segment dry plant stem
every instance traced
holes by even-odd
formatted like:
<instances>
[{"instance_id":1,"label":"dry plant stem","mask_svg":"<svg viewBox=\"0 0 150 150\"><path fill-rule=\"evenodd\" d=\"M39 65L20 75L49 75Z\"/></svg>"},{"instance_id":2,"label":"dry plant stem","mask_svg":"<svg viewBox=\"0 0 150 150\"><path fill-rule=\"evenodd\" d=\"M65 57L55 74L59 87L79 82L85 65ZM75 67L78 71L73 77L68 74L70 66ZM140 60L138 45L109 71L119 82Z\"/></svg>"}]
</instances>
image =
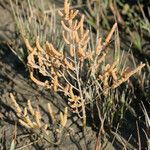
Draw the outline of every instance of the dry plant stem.
<instances>
[{"instance_id":1,"label":"dry plant stem","mask_svg":"<svg viewBox=\"0 0 150 150\"><path fill-rule=\"evenodd\" d=\"M14 149L17 150L22 150L27 147L36 143L42 139L43 138L39 138L39 139L28 144L21 147Z\"/></svg>"},{"instance_id":2,"label":"dry plant stem","mask_svg":"<svg viewBox=\"0 0 150 150\"><path fill-rule=\"evenodd\" d=\"M139 150L141 150L141 140L140 135L138 122L136 120L137 132L138 140Z\"/></svg>"},{"instance_id":3,"label":"dry plant stem","mask_svg":"<svg viewBox=\"0 0 150 150\"><path fill-rule=\"evenodd\" d=\"M81 20L79 22L75 19L74 19L78 13L78 10L72 11L74 10L70 10L69 5L70 7L70 3L68 3L68 0L65 0L64 5L64 10L63 14L60 10L59 12L60 16L64 19L61 22L62 25L64 29L63 34L63 38L67 45L70 45L70 55L75 58L74 59L75 72L77 84L77 88L75 88L73 89L78 89L81 102L82 112L82 117L79 115L78 108L75 109L77 110L76 112L83 120L83 127L87 126L86 125L86 119L85 104L85 100L83 96L83 92L80 79L80 64L82 67L82 62L79 57L85 57L84 49L86 48L81 46L84 42L84 45L86 46L89 40L88 35L88 29L84 34L83 23L84 19L84 15L81 16ZM67 33L68 33L70 37L70 39L65 36L66 34ZM81 33L80 38L79 36L79 30ZM87 38L87 39L84 38L88 37Z\"/></svg>"},{"instance_id":4,"label":"dry plant stem","mask_svg":"<svg viewBox=\"0 0 150 150\"><path fill-rule=\"evenodd\" d=\"M79 75L79 69L80 71L79 64L78 62L77 64L77 60L76 55L74 56L75 62L75 66L77 79L79 91L80 93L81 103L82 107L83 121L83 127L86 127L86 118L85 105L85 98L84 100L83 95L82 91L83 91L81 87L81 83ZM75 54L75 49L74 52Z\"/></svg>"},{"instance_id":5,"label":"dry plant stem","mask_svg":"<svg viewBox=\"0 0 150 150\"><path fill-rule=\"evenodd\" d=\"M68 84L72 87L78 91L79 91L79 89L75 87L72 83L71 84L65 76L64 73L60 72L60 73Z\"/></svg>"},{"instance_id":6,"label":"dry plant stem","mask_svg":"<svg viewBox=\"0 0 150 150\"><path fill-rule=\"evenodd\" d=\"M97 150L101 149L102 145L101 141L102 143L102 134L103 136L105 132L104 127L104 122L106 118L106 113L105 113L103 118L102 118L100 110L98 105L98 101L96 99L96 105L98 112L99 117L101 125L100 124L98 136L96 141L94 150ZM100 93L97 94L100 96Z\"/></svg>"},{"instance_id":7,"label":"dry plant stem","mask_svg":"<svg viewBox=\"0 0 150 150\"><path fill-rule=\"evenodd\" d=\"M62 10L60 11L64 10L64 6L63 8L58 8L51 10L45 10L44 13L47 14L52 13L52 11L58 11ZM80 5L70 6L71 9L74 9L84 7L86 6L86 4L82 4Z\"/></svg>"},{"instance_id":8,"label":"dry plant stem","mask_svg":"<svg viewBox=\"0 0 150 150\"><path fill-rule=\"evenodd\" d=\"M56 146L60 145L63 140L64 136L64 135L66 131L65 127L63 127L60 132L59 138L58 141L54 142L52 140L48 134L47 136L47 132L46 134L45 130L40 130L42 131L38 130L33 130L33 132L40 136L42 136L40 137L46 140L46 141L53 145L57 145Z\"/></svg>"}]
</instances>

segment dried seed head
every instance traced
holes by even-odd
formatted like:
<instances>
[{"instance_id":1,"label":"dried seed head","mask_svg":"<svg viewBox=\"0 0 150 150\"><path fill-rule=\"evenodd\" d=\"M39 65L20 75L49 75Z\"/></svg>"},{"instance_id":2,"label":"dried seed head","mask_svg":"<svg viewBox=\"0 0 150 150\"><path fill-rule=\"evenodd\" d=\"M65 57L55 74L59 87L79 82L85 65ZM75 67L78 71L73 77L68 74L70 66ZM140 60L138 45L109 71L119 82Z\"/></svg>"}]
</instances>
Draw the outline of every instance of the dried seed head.
<instances>
[{"instance_id":1,"label":"dried seed head","mask_svg":"<svg viewBox=\"0 0 150 150\"><path fill-rule=\"evenodd\" d=\"M35 119L37 124L39 128L42 126L41 123L41 115L39 111L35 111Z\"/></svg>"},{"instance_id":2,"label":"dried seed head","mask_svg":"<svg viewBox=\"0 0 150 150\"><path fill-rule=\"evenodd\" d=\"M29 99L27 103L29 111L32 115L33 117L35 114L35 112L31 104L31 101Z\"/></svg>"},{"instance_id":3,"label":"dried seed head","mask_svg":"<svg viewBox=\"0 0 150 150\"><path fill-rule=\"evenodd\" d=\"M30 129L31 128L27 123L20 119L18 120L21 125L25 127Z\"/></svg>"},{"instance_id":4,"label":"dried seed head","mask_svg":"<svg viewBox=\"0 0 150 150\"><path fill-rule=\"evenodd\" d=\"M115 23L112 28L107 37L106 38L105 43L109 43L110 39L111 39L113 34L117 27L117 23Z\"/></svg>"},{"instance_id":5,"label":"dried seed head","mask_svg":"<svg viewBox=\"0 0 150 150\"><path fill-rule=\"evenodd\" d=\"M15 99L12 93L10 93L10 96L13 103L16 109L16 112L19 114L23 113L22 112L22 111Z\"/></svg>"},{"instance_id":6,"label":"dried seed head","mask_svg":"<svg viewBox=\"0 0 150 150\"><path fill-rule=\"evenodd\" d=\"M29 39L23 38L24 42L26 46L29 51L29 52L33 52L34 50L31 46L28 40Z\"/></svg>"},{"instance_id":7,"label":"dried seed head","mask_svg":"<svg viewBox=\"0 0 150 150\"><path fill-rule=\"evenodd\" d=\"M123 76L126 76L124 77L123 77L112 85L113 90L114 89L118 87L120 85L128 80L132 75L136 73L140 70L146 65L144 64L142 64L139 66L134 70L130 72Z\"/></svg>"},{"instance_id":8,"label":"dried seed head","mask_svg":"<svg viewBox=\"0 0 150 150\"><path fill-rule=\"evenodd\" d=\"M69 89L70 87L68 83L64 88L63 92L64 90L64 94L65 96L69 95Z\"/></svg>"},{"instance_id":9,"label":"dried seed head","mask_svg":"<svg viewBox=\"0 0 150 150\"><path fill-rule=\"evenodd\" d=\"M48 106L48 110L52 120L53 125L54 124L56 120L55 118L55 114L52 110L50 103L48 103L47 106Z\"/></svg>"},{"instance_id":10,"label":"dried seed head","mask_svg":"<svg viewBox=\"0 0 150 150\"><path fill-rule=\"evenodd\" d=\"M24 108L23 117L25 117L27 116L27 108L26 107Z\"/></svg>"},{"instance_id":11,"label":"dried seed head","mask_svg":"<svg viewBox=\"0 0 150 150\"><path fill-rule=\"evenodd\" d=\"M60 123L64 128L66 126L67 120L68 111L67 107L65 107L64 114L61 112L60 113Z\"/></svg>"},{"instance_id":12,"label":"dried seed head","mask_svg":"<svg viewBox=\"0 0 150 150\"><path fill-rule=\"evenodd\" d=\"M33 128L33 124L29 117L30 116L26 116L24 120L26 124L30 126L32 128Z\"/></svg>"}]
</instances>

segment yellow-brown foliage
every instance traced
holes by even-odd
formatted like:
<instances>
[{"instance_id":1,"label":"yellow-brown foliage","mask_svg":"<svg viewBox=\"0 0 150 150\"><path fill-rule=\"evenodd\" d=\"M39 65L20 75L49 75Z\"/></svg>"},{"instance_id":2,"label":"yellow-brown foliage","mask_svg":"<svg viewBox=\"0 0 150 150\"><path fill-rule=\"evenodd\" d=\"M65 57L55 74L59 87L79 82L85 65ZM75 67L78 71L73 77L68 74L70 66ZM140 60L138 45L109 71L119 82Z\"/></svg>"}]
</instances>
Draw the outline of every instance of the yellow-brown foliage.
<instances>
[{"instance_id":1,"label":"yellow-brown foliage","mask_svg":"<svg viewBox=\"0 0 150 150\"><path fill-rule=\"evenodd\" d=\"M36 110L32 107L31 102L32 101L28 100L27 105L28 106L23 108L25 109L21 109L17 102L12 93L10 93L10 97L13 103L14 109L16 111L17 115L19 118L19 123L23 126L27 128L34 129L38 128L39 129L44 127L45 131L49 125L48 124L43 122L42 119L44 120L44 118L42 118L42 116L39 110L40 109L36 109ZM66 126L67 122L68 110L66 106L64 113L64 115L61 111L60 116L60 125L64 127ZM56 121L56 116L54 112L53 112L50 104L49 103L47 104L48 108L49 114L52 120L52 124L55 124L57 120Z\"/></svg>"},{"instance_id":2,"label":"yellow-brown foliage","mask_svg":"<svg viewBox=\"0 0 150 150\"><path fill-rule=\"evenodd\" d=\"M128 80L130 76L131 76L140 70L145 64L142 64L134 70L128 73L120 75L116 66L118 61L112 64L105 64L103 71L100 71L101 66L106 57L108 51L107 47L109 44L114 32L117 27L117 23L115 23L109 33L104 42L102 42L101 36L98 40L94 49L89 50L88 46L90 41L89 31L84 26L84 20L85 16L79 13L79 11L70 9L70 3L66 0L65 0L64 5L64 11L58 11L58 13L61 17L62 32L62 36L65 43L65 47L63 51L59 51L53 44L46 41L44 46L40 46L39 37L36 38L35 45L33 48L28 40L29 39L24 38L25 44L27 48L29 53L28 58L28 64L30 72L30 76L33 81L38 85L42 86L45 88L50 88L57 92L63 92L68 99L68 104L72 109L72 110L78 114L80 118L83 118L83 124L85 127L86 121L86 116L85 107L86 103L88 103L86 95L85 95L89 90L84 83L88 82L93 85L98 83L102 86L98 92L100 92L107 96L110 88L114 89L124 82ZM37 70L44 76L50 79L45 81L44 82L36 78L35 70ZM81 77L83 72L87 72L87 80ZM109 80L112 76L113 84L109 86ZM92 77L98 82L93 82ZM55 116L51 116L53 121ZM49 112L51 112L50 105L49 107ZM77 20L77 16L81 18ZM41 123L36 122L37 125ZM19 109L16 107L18 110L19 113Z\"/></svg>"},{"instance_id":3,"label":"yellow-brown foliage","mask_svg":"<svg viewBox=\"0 0 150 150\"><path fill-rule=\"evenodd\" d=\"M52 144L56 145L60 144L61 141L64 135L63 135L66 127L67 125L68 110L67 106L64 110L64 113L60 112L59 116L56 116L56 115L53 111L50 104L48 103L47 105L49 114L51 118L52 122L46 123L44 117L42 117L41 112L40 114L39 108L35 109L32 107L31 102L32 101L28 100L27 105L28 106L23 108L25 109L21 109L21 108L14 97L12 93L10 93L10 97L13 103L13 107L17 115L19 123L24 127L31 130L39 136L41 137ZM58 139L58 141L53 142L49 135L50 132L56 132L59 134L60 139ZM51 130L49 127L52 125L56 127ZM59 124L59 126L56 125Z\"/></svg>"}]
</instances>

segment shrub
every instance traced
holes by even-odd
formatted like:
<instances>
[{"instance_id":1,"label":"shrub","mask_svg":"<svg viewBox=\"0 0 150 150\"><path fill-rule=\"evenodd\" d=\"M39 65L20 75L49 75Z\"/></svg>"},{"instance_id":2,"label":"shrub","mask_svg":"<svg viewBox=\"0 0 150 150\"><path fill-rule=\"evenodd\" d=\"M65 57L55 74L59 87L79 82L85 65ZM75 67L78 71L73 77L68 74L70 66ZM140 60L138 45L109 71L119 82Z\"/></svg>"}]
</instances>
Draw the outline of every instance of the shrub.
<instances>
[{"instance_id":1,"label":"shrub","mask_svg":"<svg viewBox=\"0 0 150 150\"><path fill-rule=\"evenodd\" d=\"M35 45L31 46L29 39L23 36L24 40L28 53L28 66L31 80L35 82L36 84L45 88L46 89L50 89L58 93L62 93L64 98L67 102L70 111L77 114L82 120L82 126L86 128L87 114L87 110L95 108L95 104L97 109L102 131L104 131L104 125L105 123L111 126L111 124L114 120L114 116L125 111L128 105L128 101L125 100L125 93L123 92L120 96L120 101L117 99L116 101L115 89L119 87L123 83L127 81L131 76L143 68L145 64L140 65L132 71L129 71L128 68L122 70L119 66L119 59L114 60L112 64L106 64L106 56L109 51L108 47L111 39L117 27L117 23L114 24L103 43L102 37L100 37L95 39L95 44L91 44L89 31L84 24L84 18L86 17L77 10L70 9L70 3L68 3L68 0L65 0L64 5L63 11L58 11L58 13L61 17L61 24L62 28L60 29L62 34L63 40L65 44L64 49L59 50L51 43L46 40L45 45L41 45L39 41L40 37L38 35L36 38ZM41 118L38 111L34 111L38 113L33 113L30 104L30 100L28 103L28 109L32 116L34 121L34 123L29 120L29 116L27 114L27 108L24 108L24 111L20 110L18 105L15 101L12 95L11 96L13 101L18 115L20 124L28 128L36 128L40 129L41 127L39 122ZM65 108L65 115L61 114L60 121L61 127L66 125L67 108ZM53 121L53 116L50 110L50 115ZM42 77L38 76L42 74Z\"/></svg>"},{"instance_id":2,"label":"shrub","mask_svg":"<svg viewBox=\"0 0 150 150\"><path fill-rule=\"evenodd\" d=\"M96 40L96 45L91 49L89 40L90 42L89 30L86 29L84 25L84 15L80 14L78 10L74 10L70 9L70 3L66 0L65 0L64 5L64 11L57 11L61 17L62 33L63 39L65 43L65 48L61 51L57 50L53 44L46 41L44 49L39 42L39 37L37 37L34 48L29 43L28 39L24 38L25 44L29 52L28 59L28 65L30 72L30 78L37 84L47 89L53 89L54 92L62 92L66 96L68 101L68 105L74 113L78 114L79 117L83 119L83 126L87 125L86 124L86 105L99 99L101 94L106 98L109 94L110 89L113 90L117 88L122 83L127 81L130 77L141 69L144 65L143 63L134 70L130 72L125 68L121 73L117 65L119 60L114 61L113 64L104 64L105 59L108 52L107 46L109 45L111 38L114 32L117 27L117 23L114 24L111 30L103 43L101 37ZM37 71L49 80L41 81L36 75L36 71ZM78 21L78 16L80 18Z\"/></svg>"}]
</instances>

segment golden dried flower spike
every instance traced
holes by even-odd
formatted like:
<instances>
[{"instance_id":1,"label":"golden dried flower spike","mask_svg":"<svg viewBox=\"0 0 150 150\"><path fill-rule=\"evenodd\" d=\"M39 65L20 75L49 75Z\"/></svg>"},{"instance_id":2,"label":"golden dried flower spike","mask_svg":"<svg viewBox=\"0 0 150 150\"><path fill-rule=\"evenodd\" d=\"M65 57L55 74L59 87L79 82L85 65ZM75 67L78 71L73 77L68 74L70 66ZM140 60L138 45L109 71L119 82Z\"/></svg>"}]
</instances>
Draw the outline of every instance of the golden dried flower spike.
<instances>
[{"instance_id":1,"label":"golden dried flower spike","mask_svg":"<svg viewBox=\"0 0 150 150\"><path fill-rule=\"evenodd\" d=\"M132 75L136 73L140 70L146 65L144 64L142 64L139 66L134 70L130 72L123 76L126 76L124 77L123 77L112 85L112 88L115 89L116 88L124 82L126 82Z\"/></svg>"},{"instance_id":2,"label":"golden dried flower spike","mask_svg":"<svg viewBox=\"0 0 150 150\"><path fill-rule=\"evenodd\" d=\"M107 37L106 38L105 42L108 43L109 43L110 39L111 39L113 34L117 27L117 23L115 23L112 28Z\"/></svg>"},{"instance_id":3,"label":"golden dried flower spike","mask_svg":"<svg viewBox=\"0 0 150 150\"><path fill-rule=\"evenodd\" d=\"M33 81L38 85L42 86L46 88L50 88L50 84L49 86L47 79L45 82L42 82L38 80L33 76L33 72L30 72L30 77L32 81Z\"/></svg>"},{"instance_id":4,"label":"golden dried flower spike","mask_svg":"<svg viewBox=\"0 0 150 150\"><path fill-rule=\"evenodd\" d=\"M115 31L117 27L117 23L115 23L112 28L107 37L106 38L105 42L102 44L102 49L100 49L100 51L106 47L109 43L111 38L112 38L112 36Z\"/></svg>"},{"instance_id":5,"label":"golden dried flower spike","mask_svg":"<svg viewBox=\"0 0 150 150\"><path fill-rule=\"evenodd\" d=\"M27 123L20 119L18 120L21 125L29 129L31 128Z\"/></svg>"},{"instance_id":6,"label":"golden dried flower spike","mask_svg":"<svg viewBox=\"0 0 150 150\"><path fill-rule=\"evenodd\" d=\"M33 52L34 49L32 48L28 40L28 38L27 40L24 36L23 38L24 42L26 46L29 51L29 52Z\"/></svg>"},{"instance_id":7,"label":"golden dried flower spike","mask_svg":"<svg viewBox=\"0 0 150 150\"><path fill-rule=\"evenodd\" d=\"M69 89L70 87L68 83L64 88L63 91L65 96L69 95Z\"/></svg>"},{"instance_id":8,"label":"golden dried flower spike","mask_svg":"<svg viewBox=\"0 0 150 150\"><path fill-rule=\"evenodd\" d=\"M47 41L46 44L45 43L47 53L51 56L54 56L59 58L63 56L62 53L58 52L53 46L52 44Z\"/></svg>"},{"instance_id":9,"label":"golden dried flower spike","mask_svg":"<svg viewBox=\"0 0 150 150\"><path fill-rule=\"evenodd\" d=\"M55 115L55 114L52 109L50 103L47 104L49 113L51 117L52 123L53 124L54 124L56 120Z\"/></svg>"},{"instance_id":10,"label":"golden dried flower spike","mask_svg":"<svg viewBox=\"0 0 150 150\"><path fill-rule=\"evenodd\" d=\"M116 74L116 69L112 70L112 76L114 81L117 81L118 78Z\"/></svg>"},{"instance_id":11,"label":"golden dried flower spike","mask_svg":"<svg viewBox=\"0 0 150 150\"><path fill-rule=\"evenodd\" d=\"M76 69L74 68L72 63L67 61L66 57L64 60L65 66L66 64L67 69L69 69L73 71Z\"/></svg>"},{"instance_id":12,"label":"golden dried flower spike","mask_svg":"<svg viewBox=\"0 0 150 150\"><path fill-rule=\"evenodd\" d=\"M27 108L25 106L23 116L24 117L28 116L27 115Z\"/></svg>"},{"instance_id":13,"label":"golden dried flower spike","mask_svg":"<svg viewBox=\"0 0 150 150\"><path fill-rule=\"evenodd\" d=\"M41 124L41 115L39 111L35 111L35 119L38 126L39 129L42 125Z\"/></svg>"},{"instance_id":14,"label":"golden dried flower spike","mask_svg":"<svg viewBox=\"0 0 150 150\"><path fill-rule=\"evenodd\" d=\"M61 111L60 116L60 124L63 126L61 127L65 127L67 122L68 110L67 106L66 108L65 106L64 115Z\"/></svg>"},{"instance_id":15,"label":"golden dried flower spike","mask_svg":"<svg viewBox=\"0 0 150 150\"><path fill-rule=\"evenodd\" d=\"M58 89L58 77L59 76L55 75L53 80L52 81L53 86L52 84L53 88L53 89L56 93Z\"/></svg>"},{"instance_id":16,"label":"golden dried flower spike","mask_svg":"<svg viewBox=\"0 0 150 150\"><path fill-rule=\"evenodd\" d=\"M23 119L25 120L21 119L21 120L25 121L32 129L34 126L32 122L29 117L30 116L27 116Z\"/></svg>"},{"instance_id":17,"label":"golden dried flower spike","mask_svg":"<svg viewBox=\"0 0 150 150\"><path fill-rule=\"evenodd\" d=\"M35 114L35 112L31 104L31 101L29 99L27 103L29 112L34 116Z\"/></svg>"},{"instance_id":18,"label":"golden dried flower spike","mask_svg":"<svg viewBox=\"0 0 150 150\"><path fill-rule=\"evenodd\" d=\"M68 21L74 19L76 15L77 15L79 11L78 10L72 11L74 10L70 10L70 2L69 4L68 0L65 0L64 5L64 12L63 12L59 10L58 9L58 13L62 18L63 16L64 20Z\"/></svg>"},{"instance_id":19,"label":"golden dried flower spike","mask_svg":"<svg viewBox=\"0 0 150 150\"><path fill-rule=\"evenodd\" d=\"M75 95L74 95L72 87L70 87L69 91L69 95L72 100L76 99L75 98Z\"/></svg>"},{"instance_id":20,"label":"golden dried flower spike","mask_svg":"<svg viewBox=\"0 0 150 150\"><path fill-rule=\"evenodd\" d=\"M12 93L10 93L10 97L16 109L17 115L19 115L23 112L22 111L20 107L16 101Z\"/></svg>"},{"instance_id":21,"label":"golden dried flower spike","mask_svg":"<svg viewBox=\"0 0 150 150\"><path fill-rule=\"evenodd\" d=\"M69 16L69 11L70 3L68 3L68 0L65 0L64 3L64 13L66 16L64 17L68 18Z\"/></svg>"},{"instance_id":22,"label":"golden dried flower spike","mask_svg":"<svg viewBox=\"0 0 150 150\"><path fill-rule=\"evenodd\" d=\"M99 55L100 54L100 50L102 46L102 38L99 38L98 41L96 48L96 54Z\"/></svg>"},{"instance_id":23,"label":"golden dried flower spike","mask_svg":"<svg viewBox=\"0 0 150 150\"><path fill-rule=\"evenodd\" d=\"M39 36L37 36L36 41L36 48L40 51L38 52L42 52L41 53L45 51L43 49L40 45L39 40Z\"/></svg>"}]
</instances>

